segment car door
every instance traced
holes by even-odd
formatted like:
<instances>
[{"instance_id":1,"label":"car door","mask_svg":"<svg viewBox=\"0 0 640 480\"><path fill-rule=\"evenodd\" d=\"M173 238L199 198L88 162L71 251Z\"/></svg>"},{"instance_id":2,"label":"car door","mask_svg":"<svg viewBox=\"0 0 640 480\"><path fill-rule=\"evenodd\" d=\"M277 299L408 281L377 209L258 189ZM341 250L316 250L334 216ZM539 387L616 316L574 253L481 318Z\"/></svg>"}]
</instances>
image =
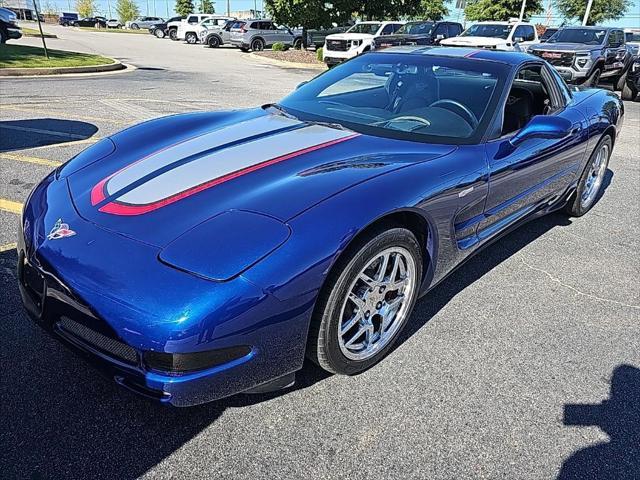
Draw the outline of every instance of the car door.
<instances>
[{"instance_id":1,"label":"car door","mask_svg":"<svg viewBox=\"0 0 640 480\"><path fill-rule=\"evenodd\" d=\"M621 30L610 30L606 44L604 73L612 71L622 69L624 65L623 63L626 47L624 40L624 32Z\"/></svg>"},{"instance_id":2,"label":"car door","mask_svg":"<svg viewBox=\"0 0 640 480\"><path fill-rule=\"evenodd\" d=\"M441 40L447 38L447 24L445 23L442 23L438 24L433 34L434 42L435 44L439 44Z\"/></svg>"},{"instance_id":3,"label":"car door","mask_svg":"<svg viewBox=\"0 0 640 480\"><path fill-rule=\"evenodd\" d=\"M533 25L519 25L515 30L513 34L513 44L518 43L522 48L535 42L535 31Z\"/></svg>"},{"instance_id":4,"label":"car door","mask_svg":"<svg viewBox=\"0 0 640 480\"><path fill-rule=\"evenodd\" d=\"M572 104L571 95L559 78L539 62L525 65L518 73L503 104L501 122L502 134L485 145L490 174L489 179L490 185L485 207L485 218L479 224L477 234L481 240L490 237L531 212L557 199L580 174L585 155L587 140L586 118ZM566 137L553 139L531 138L514 148L509 143L535 115L554 116L568 120L571 126ZM539 111L533 110L521 128L507 132L510 112L527 110L516 105L518 101L528 103L529 94L524 91L534 92L534 102L541 102L547 90L547 100L533 105Z\"/></svg>"}]
</instances>

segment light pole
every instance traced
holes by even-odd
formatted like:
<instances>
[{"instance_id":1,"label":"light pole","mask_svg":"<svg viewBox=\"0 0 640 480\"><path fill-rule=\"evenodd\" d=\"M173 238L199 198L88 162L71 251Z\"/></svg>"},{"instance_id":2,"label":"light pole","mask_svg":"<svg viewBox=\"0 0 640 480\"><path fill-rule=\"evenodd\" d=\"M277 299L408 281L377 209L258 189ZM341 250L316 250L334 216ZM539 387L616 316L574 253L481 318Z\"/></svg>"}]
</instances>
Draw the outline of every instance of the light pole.
<instances>
[{"instance_id":1,"label":"light pole","mask_svg":"<svg viewBox=\"0 0 640 480\"><path fill-rule=\"evenodd\" d=\"M519 19L519 21L523 21L524 16L525 12L526 4L526 0L523 0L522 3Z\"/></svg>"},{"instance_id":2,"label":"light pole","mask_svg":"<svg viewBox=\"0 0 640 480\"><path fill-rule=\"evenodd\" d=\"M40 16L37 4L37 0L33 0L34 9L35 11L39 29L43 45L46 58L49 59L49 55L41 25L40 18Z\"/></svg>"},{"instance_id":3,"label":"light pole","mask_svg":"<svg viewBox=\"0 0 640 480\"><path fill-rule=\"evenodd\" d=\"M582 24L583 26L587 25L588 20L592 6L593 0L589 0L587 6L584 17L583 18Z\"/></svg>"}]
</instances>

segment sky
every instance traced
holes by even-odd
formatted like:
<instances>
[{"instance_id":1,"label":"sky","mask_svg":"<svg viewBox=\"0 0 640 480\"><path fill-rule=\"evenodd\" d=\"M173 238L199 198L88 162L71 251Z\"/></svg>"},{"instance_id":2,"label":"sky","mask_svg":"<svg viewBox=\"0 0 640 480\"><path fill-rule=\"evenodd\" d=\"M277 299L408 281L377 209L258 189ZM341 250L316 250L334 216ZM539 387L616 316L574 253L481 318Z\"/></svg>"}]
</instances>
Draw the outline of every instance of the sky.
<instances>
[{"instance_id":1,"label":"sky","mask_svg":"<svg viewBox=\"0 0 640 480\"><path fill-rule=\"evenodd\" d=\"M140 8L141 15L167 17L176 15L173 9L176 0L136 0ZM640 28L640 0L633 0L632 6L624 17L618 21L606 22L605 25L623 27ZM232 11L246 10L253 9L256 4L259 11L263 9L263 0L230 0ZM50 4L62 11L75 11L75 0L40 0L41 7ZM96 0L100 13L105 16L114 17L116 0ZM454 3L449 3L450 13L447 19L463 23L463 15L462 10L453 8ZM214 2L218 13L226 13L226 0ZM563 22L563 17L552 11L551 25L557 25ZM546 24L546 13L535 16L531 19L534 23ZM197 8L198 0L193 0ZM111 14L109 14L109 5L111 9Z\"/></svg>"}]
</instances>

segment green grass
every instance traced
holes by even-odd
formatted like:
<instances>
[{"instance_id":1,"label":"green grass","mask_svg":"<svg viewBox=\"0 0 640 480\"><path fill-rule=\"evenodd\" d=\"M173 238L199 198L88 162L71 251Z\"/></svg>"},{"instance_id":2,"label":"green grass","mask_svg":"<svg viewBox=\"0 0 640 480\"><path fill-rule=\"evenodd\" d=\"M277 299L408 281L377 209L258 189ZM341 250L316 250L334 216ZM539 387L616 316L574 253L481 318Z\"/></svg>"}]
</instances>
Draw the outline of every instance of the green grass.
<instances>
[{"instance_id":1,"label":"green grass","mask_svg":"<svg viewBox=\"0 0 640 480\"><path fill-rule=\"evenodd\" d=\"M40 37L40 31L37 29L22 27L22 32L24 36L39 37ZM43 30L43 35L44 33L45 38L58 38L54 35L50 34Z\"/></svg>"},{"instance_id":2,"label":"green grass","mask_svg":"<svg viewBox=\"0 0 640 480\"><path fill-rule=\"evenodd\" d=\"M38 47L34 47L18 45L12 45L4 44L0 50L0 68L29 68L62 67L89 66L109 64L114 63L112 59L101 56L74 52L55 50L48 50L50 58L49 60L45 57L43 48Z\"/></svg>"},{"instance_id":3,"label":"green grass","mask_svg":"<svg viewBox=\"0 0 640 480\"><path fill-rule=\"evenodd\" d=\"M148 29L141 29L137 30L127 29L103 28L85 27L77 27L81 30L86 31L90 31L104 33L114 33L137 34L149 34Z\"/></svg>"}]
</instances>

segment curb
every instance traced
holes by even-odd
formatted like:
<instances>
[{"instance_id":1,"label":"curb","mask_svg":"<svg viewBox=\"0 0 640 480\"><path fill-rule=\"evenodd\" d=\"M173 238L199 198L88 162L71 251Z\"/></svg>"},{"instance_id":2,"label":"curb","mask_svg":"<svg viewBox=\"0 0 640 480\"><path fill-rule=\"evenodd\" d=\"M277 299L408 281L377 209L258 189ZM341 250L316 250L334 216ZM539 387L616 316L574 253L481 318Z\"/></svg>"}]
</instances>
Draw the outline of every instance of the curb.
<instances>
[{"instance_id":1,"label":"curb","mask_svg":"<svg viewBox=\"0 0 640 480\"><path fill-rule=\"evenodd\" d=\"M38 76L60 75L67 74L95 73L110 72L126 69L127 67L120 62L114 60L114 63L110 64L88 66L72 67L54 67L32 68L4 68L0 69L0 77Z\"/></svg>"},{"instance_id":2,"label":"curb","mask_svg":"<svg viewBox=\"0 0 640 480\"><path fill-rule=\"evenodd\" d=\"M23 33L23 37L34 38L41 38L41 35L38 33L39 34L35 34ZM58 38L57 35L44 33L43 35L45 39L49 39L49 38L53 39L57 39Z\"/></svg>"},{"instance_id":3,"label":"curb","mask_svg":"<svg viewBox=\"0 0 640 480\"><path fill-rule=\"evenodd\" d=\"M326 65L322 64L311 64L305 63L284 61L271 58L252 53L248 56L255 60L263 61L270 64L280 66L286 68L304 69L315 70L325 70L327 69Z\"/></svg>"}]
</instances>

